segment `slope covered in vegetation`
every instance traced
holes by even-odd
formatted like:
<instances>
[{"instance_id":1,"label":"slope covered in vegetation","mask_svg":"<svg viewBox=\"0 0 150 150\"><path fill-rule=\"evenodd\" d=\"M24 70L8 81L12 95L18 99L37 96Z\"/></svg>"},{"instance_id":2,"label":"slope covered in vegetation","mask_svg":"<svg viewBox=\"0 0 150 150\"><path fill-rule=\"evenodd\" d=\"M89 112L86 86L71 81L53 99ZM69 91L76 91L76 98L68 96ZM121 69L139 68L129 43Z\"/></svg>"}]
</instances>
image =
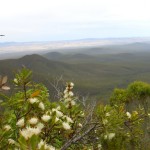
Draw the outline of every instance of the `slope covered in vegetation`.
<instances>
[{"instance_id":1,"label":"slope covered in vegetation","mask_svg":"<svg viewBox=\"0 0 150 150\"><path fill-rule=\"evenodd\" d=\"M53 93L55 89L50 85L58 78L63 77L63 81L71 81L76 83L75 91L80 95L89 95L92 97L97 97L94 99L100 99L104 98L109 97L113 89L117 87L120 88L126 87L130 83L136 80L140 80L146 82L150 82L150 67L149 69L150 63L150 53L144 53L138 52L140 53L130 53L110 54L93 56L85 54L77 54L73 55L69 54L64 55L55 53L52 53L52 56L48 55L49 60L39 55L35 54L31 55L27 55L23 57L18 59L14 59L2 60L0 62L0 73L3 75L8 75L9 79L13 77L15 72L23 66L27 67L33 71L33 76L35 81L42 83ZM58 56L59 54L59 60Z\"/></svg>"},{"instance_id":2,"label":"slope covered in vegetation","mask_svg":"<svg viewBox=\"0 0 150 150\"><path fill-rule=\"evenodd\" d=\"M66 88L62 91L57 91L58 98L56 102L52 102L49 96L51 94L44 85L35 83L31 80L32 72L24 67L15 76L13 81L14 85L13 87L14 91L11 96L4 95L4 91L9 90L9 86L7 84L7 77L1 77L1 88L0 95L1 99L0 104L1 109L0 124L0 149L5 149L12 150L16 149L25 150L29 149L32 150L74 150L79 149L87 150L91 149L100 150L132 150L136 149L145 150L149 150L150 128L150 84L139 81L133 82L125 89L115 89L110 99L110 104L104 105L100 103L93 103L89 104L80 100L73 92L74 84L71 82L66 83Z\"/></svg>"}]
</instances>

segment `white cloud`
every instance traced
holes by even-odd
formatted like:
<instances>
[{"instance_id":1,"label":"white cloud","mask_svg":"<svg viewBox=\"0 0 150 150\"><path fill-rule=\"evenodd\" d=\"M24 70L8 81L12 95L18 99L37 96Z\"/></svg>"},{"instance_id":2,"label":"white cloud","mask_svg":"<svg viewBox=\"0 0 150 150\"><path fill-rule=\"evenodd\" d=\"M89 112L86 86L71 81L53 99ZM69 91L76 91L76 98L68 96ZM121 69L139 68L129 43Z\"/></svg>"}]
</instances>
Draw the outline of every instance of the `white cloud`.
<instances>
[{"instance_id":1,"label":"white cloud","mask_svg":"<svg viewBox=\"0 0 150 150\"><path fill-rule=\"evenodd\" d=\"M59 39L59 37L66 39L75 38L83 38L88 35L88 33L85 36L85 32L89 30L89 37L91 34L96 37L101 37L100 33L99 36L95 31L98 29L107 34L101 34L106 36L104 37L114 36L114 31L119 27L120 35L124 36L124 29L129 30L133 29L135 33L135 25L143 31L142 35L146 35L150 33L149 26L150 28L150 10L149 8L150 4L150 0L0 0L1 7L0 12L0 33L8 34L5 39L13 41L14 40L31 40L50 40L54 39ZM137 35L141 36L141 32L137 31ZM108 22L111 25L107 25ZM81 33L75 33L79 31ZM144 31L147 29L147 32Z\"/></svg>"},{"instance_id":2,"label":"white cloud","mask_svg":"<svg viewBox=\"0 0 150 150\"><path fill-rule=\"evenodd\" d=\"M32 16L35 15L45 15L53 18L54 19L65 19L69 20L76 19L84 19L82 18L89 19L95 18L106 19L135 19L139 20L140 19L150 19L149 15L150 11L149 7L150 5L150 1L148 0L4 0L6 1L2 0L0 2L1 3L0 16L4 18L11 17L26 15Z\"/></svg>"}]
</instances>

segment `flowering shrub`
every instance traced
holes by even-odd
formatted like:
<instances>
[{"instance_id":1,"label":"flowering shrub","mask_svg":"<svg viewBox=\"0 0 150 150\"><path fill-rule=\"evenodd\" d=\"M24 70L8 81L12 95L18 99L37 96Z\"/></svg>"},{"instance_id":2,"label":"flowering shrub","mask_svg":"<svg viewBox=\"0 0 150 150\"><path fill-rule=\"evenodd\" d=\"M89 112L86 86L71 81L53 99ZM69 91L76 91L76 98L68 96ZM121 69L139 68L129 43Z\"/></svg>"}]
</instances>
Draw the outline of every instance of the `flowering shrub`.
<instances>
[{"instance_id":1,"label":"flowering shrub","mask_svg":"<svg viewBox=\"0 0 150 150\"><path fill-rule=\"evenodd\" d=\"M99 124L101 124L100 128L99 128L95 130L95 134L98 138L99 141L104 149L109 150L113 149L117 150L124 149L138 149L139 147L139 143L140 143L142 139L140 138L143 136L142 127L143 119L141 115L142 113L143 115L143 111L138 110L131 113L130 112L126 112L124 105L117 106L113 107L108 105L104 106L105 105L100 105L97 109L96 113L97 115L97 119L99 120Z\"/></svg>"},{"instance_id":2,"label":"flowering shrub","mask_svg":"<svg viewBox=\"0 0 150 150\"><path fill-rule=\"evenodd\" d=\"M73 90L74 85L71 81L67 83L64 92L58 94L62 97L56 102L51 102L49 99L49 93L47 89L44 85L35 83L31 81L32 72L29 70L24 68L17 73L13 82L15 86L15 92L9 97L1 93L1 97L3 98L3 101L0 101L1 111L3 112L0 117L0 149L17 150L66 150L81 149L88 150L92 149L97 150L111 150L140 149L142 144L142 138L141 138L144 134L143 127L143 123L145 119L145 115L149 117L148 109L146 112L143 107L139 105L139 106L136 110L128 111L125 105L125 96L123 95L126 92L121 90L121 96L116 94L120 92L120 91L115 92L115 95L113 95L113 100L111 105L107 105L97 104L97 106L91 104L86 106L85 108L78 102L78 98L74 95ZM115 103L115 96L117 99L117 103Z\"/></svg>"},{"instance_id":3,"label":"flowering shrub","mask_svg":"<svg viewBox=\"0 0 150 150\"><path fill-rule=\"evenodd\" d=\"M67 83L65 91L62 94L62 98L59 102L55 103L50 102L48 98L49 95L47 89L42 85L35 84L31 83L31 71L27 70L28 69L24 69L17 74L14 80L15 87L20 90L9 98L3 104L5 107L5 111L3 115L6 119L2 123L2 127L0 133L2 136L0 139L2 144L0 144L1 149L24 149L22 150L30 149L49 150L60 149L67 140L72 137L76 129L82 127L81 121L83 117L83 113L79 105L76 105L76 99L74 96L72 91L74 84L70 82Z\"/></svg>"}]
</instances>

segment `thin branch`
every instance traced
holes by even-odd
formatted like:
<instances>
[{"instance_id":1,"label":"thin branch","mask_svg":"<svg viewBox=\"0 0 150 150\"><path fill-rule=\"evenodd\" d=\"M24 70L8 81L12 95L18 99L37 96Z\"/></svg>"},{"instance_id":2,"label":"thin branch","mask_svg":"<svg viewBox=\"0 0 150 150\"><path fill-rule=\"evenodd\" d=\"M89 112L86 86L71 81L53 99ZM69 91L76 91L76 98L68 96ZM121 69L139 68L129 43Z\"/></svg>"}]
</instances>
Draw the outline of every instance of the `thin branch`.
<instances>
[{"instance_id":1,"label":"thin branch","mask_svg":"<svg viewBox=\"0 0 150 150\"><path fill-rule=\"evenodd\" d=\"M93 105L90 105L89 111L90 109L88 116L85 118L82 128L81 127L78 131L77 129L76 131L70 140L69 140L62 146L61 150L65 150L73 144L74 144L79 141L83 138L95 128L97 128L95 127L99 124L95 123L92 123L93 118L92 120L92 118L94 110L96 103L91 104ZM84 132L81 134L79 133Z\"/></svg>"},{"instance_id":2,"label":"thin branch","mask_svg":"<svg viewBox=\"0 0 150 150\"><path fill-rule=\"evenodd\" d=\"M76 135L72 137L68 142L67 140L67 144L66 142L62 147L61 150L65 150L73 144L77 142L83 138L84 137L96 127L96 125L93 125L93 126L86 130L83 134L79 135Z\"/></svg>"},{"instance_id":3,"label":"thin branch","mask_svg":"<svg viewBox=\"0 0 150 150\"><path fill-rule=\"evenodd\" d=\"M53 88L54 88L57 93L58 94L54 95L55 98L55 96L59 99L60 99L62 95L61 94L63 90L64 89L60 89L60 84L59 84L62 80L63 82L63 76L61 75L60 77L55 79L52 84L51 81L50 83L48 79L48 81Z\"/></svg>"},{"instance_id":4,"label":"thin branch","mask_svg":"<svg viewBox=\"0 0 150 150\"><path fill-rule=\"evenodd\" d=\"M28 112L19 117L18 116L18 120L27 115L31 112L32 108L32 106L28 111Z\"/></svg>"}]
</instances>

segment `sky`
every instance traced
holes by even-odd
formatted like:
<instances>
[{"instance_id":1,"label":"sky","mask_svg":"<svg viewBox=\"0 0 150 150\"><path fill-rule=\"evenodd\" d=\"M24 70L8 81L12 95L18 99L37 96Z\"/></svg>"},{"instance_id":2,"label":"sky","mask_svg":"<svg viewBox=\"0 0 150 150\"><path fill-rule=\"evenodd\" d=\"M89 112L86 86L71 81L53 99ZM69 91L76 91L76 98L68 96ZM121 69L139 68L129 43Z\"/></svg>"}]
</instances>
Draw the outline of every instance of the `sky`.
<instances>
[{"instance_id":1,"label":"sky","mask_svg":"<svg viewBox=\"0 0 150 150\"><path fill-rule=\"evenodd\" d=\"M108 38L131 37L150 37L150 0L0 0L0 34L4 34L6 37L0 37L0 42L10 42L14 41L17 42L40 41L49 41L72 40L90 38Z\"/></svg>"}]
</instances>

